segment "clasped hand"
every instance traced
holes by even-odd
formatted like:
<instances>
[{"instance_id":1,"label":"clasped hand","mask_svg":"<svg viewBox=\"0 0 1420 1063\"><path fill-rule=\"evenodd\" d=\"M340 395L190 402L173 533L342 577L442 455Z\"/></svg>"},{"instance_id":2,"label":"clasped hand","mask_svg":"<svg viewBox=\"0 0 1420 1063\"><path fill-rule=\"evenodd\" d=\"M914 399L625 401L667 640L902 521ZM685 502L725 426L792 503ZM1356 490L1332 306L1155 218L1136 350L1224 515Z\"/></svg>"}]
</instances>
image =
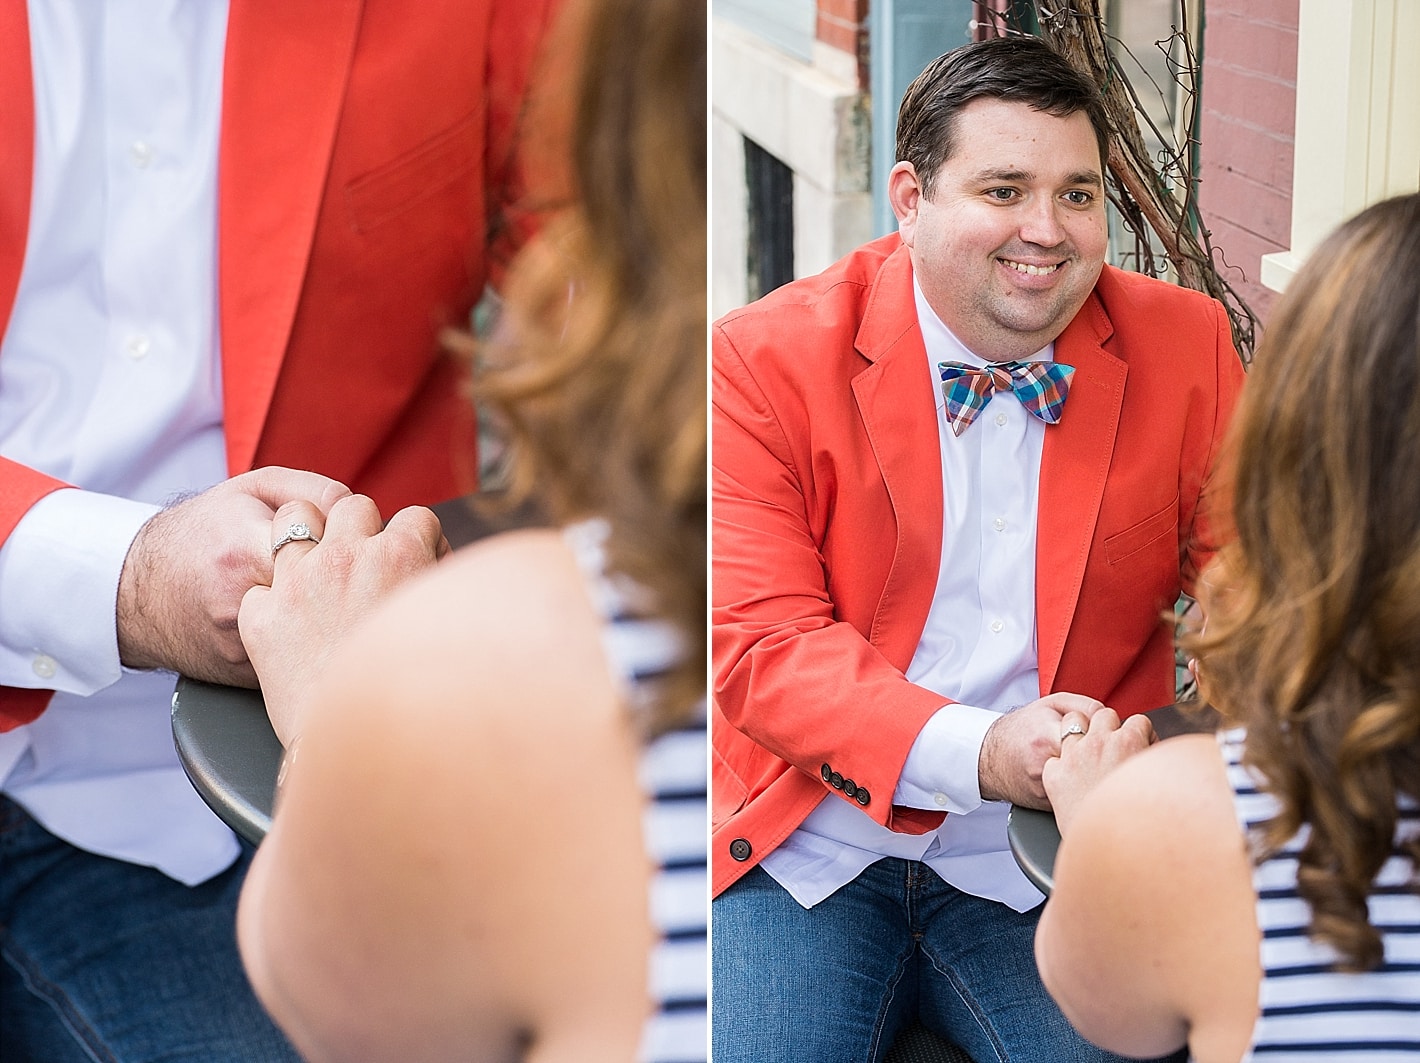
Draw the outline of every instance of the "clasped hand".
<instances>
[{"instance_id":1,"label":"clasped hand","mask_svg":"<svg viewBox=\"0 0 1420 1063\"><path fill-rule=\"evenodd\" d=\"M328 477L274 466L242 474L161 511L144 524L129 549L120 575L116 606L117 642L121 661L128 668L161 669L224 685L262 686L279 735L286 739L300 706L295 696L327 657L337 639L399 582L431 565L449 549L435 515L425 508L401 510L383 530L375 504ZM273 555L272 546L293 524L305 523L322 543L292 542Z\"/></svg>"},{"instance_id":2,"label":"clasped hand","mask_svg":"<svg viewBox=\"0 0 1420 1063\"><path fill-rule=\"evenodd\" d=\"M424 570L450 551L437 517L425 507L411 507L397 512L383 528L377 507L367 496L349 495L338 500L325 515L312 503L300 500L281 505L271 523L270 542L274 544L288 537L293 526L305 525L311 537L286 541L274 555L271 587L253 585L242 598L238 619L241 637L258 676L272 725L284 745L289 746L299 732L311 686L341 640L398 585Z\"/></svg>"},{"instance_id":3,"label":"clasped hand","mask_svg":"<svg viewBox=\"0 0 1420 1063\"><path fill-rule=\"evenodd\" d=\"M1097 700L1084 695L1063 692L1053 693L1001 716L989 728L983 742L978 766L981 797L985 800L1007 801L1027 808L1054 809L1058 818L1068 815L1076 800L1118 763L1156 740L1151 724L1146 716L1133 716L1122 724L1116 712ZM1073 723L1082 733L1069 734Z\"/></svg>"},{"instance_id":4,"label":"clasped hand","mask_svg":"<svg viewBox=\"0 0 1420 1063\"><path fill-rule=\"evenodd\" d=\"M1114 709L1103 708L1083 721L1070 712L1064 717L1060 751L1057 756L1046 761L1042 772L1044 788L1062 834L1067 830L1081 799L1102 779L1121 763L1158 740L1148 716L1135 714L1122 722ZM1084 727L1083 733L1068 733L1073 722Z\"/></svg>"}]
</instances>

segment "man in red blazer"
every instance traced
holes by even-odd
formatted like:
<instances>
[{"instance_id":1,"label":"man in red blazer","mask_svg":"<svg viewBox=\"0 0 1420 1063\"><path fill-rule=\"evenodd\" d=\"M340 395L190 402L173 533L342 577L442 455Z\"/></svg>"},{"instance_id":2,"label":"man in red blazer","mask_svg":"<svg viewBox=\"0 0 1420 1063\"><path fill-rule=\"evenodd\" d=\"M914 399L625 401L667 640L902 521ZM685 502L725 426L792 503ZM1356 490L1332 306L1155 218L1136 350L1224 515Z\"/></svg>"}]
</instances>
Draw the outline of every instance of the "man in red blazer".
<instances>
[{"instance_id":1,"label":"man in red blazer","mask_svg":"<svg viewBox=\"0 0 1420 1063\"><path fill-rule=\"evenodd\" d=\"M271 516L283 501L304 497L325 510L350 489L371 495L384 512L459 496L475 485L475 430L460 368L439 345L440 329L461 323L531 226L521 115L555 0L340 0L300 5L260 0L118 9L71 0L0 0L0 427L0 956L0 1057L72 1059L82 1043L100 1058L278 1059L290 1052L251 999L233 949L233 907L247 858L185 784L166 730L171 670L228 682L253 681L234 623L243 592L270 579Z\"/></svg>"},{"instance_id":2,"label":"man in red blazer","mask_svg":"<svg viewBox=\"0 0 1420 1063\"><path fill-rule=\"evenodd\" d=\"M715 1060L880 1059L898 1030L917 1017L983 1059L1107 1059L1072 1032L1039 983L1031 948L1039 895L1012 863L1003 828L1009 802L1047 808L1039 773L1073 726L1104 725L1174 700L1172 631L1162 618L1214 549L1207 510L1209 474L1242 378L1223 308L1204 296L1104 265L1106 121L1097 91L1036 38L971 45L936 60L907 91L898 120L898 160L887 187L900 232L865 245L820 275L790 284L718 322L714 330L713 724L714 1046Z\"/></svg>"}]
</instances>

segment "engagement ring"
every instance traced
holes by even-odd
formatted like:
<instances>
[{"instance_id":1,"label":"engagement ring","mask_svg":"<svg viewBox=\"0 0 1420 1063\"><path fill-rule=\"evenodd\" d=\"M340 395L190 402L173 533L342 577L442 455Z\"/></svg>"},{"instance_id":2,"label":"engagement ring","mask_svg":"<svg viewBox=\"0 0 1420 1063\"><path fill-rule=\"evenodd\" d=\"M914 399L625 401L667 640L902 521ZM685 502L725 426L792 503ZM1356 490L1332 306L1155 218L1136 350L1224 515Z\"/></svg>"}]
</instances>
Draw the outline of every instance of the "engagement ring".
<instances>
[{"instance_id":1,"label":"engagement ring","mask_svg":"<svg viewBox=\"0 0 1420 1063\"><path fill-rule=\"evenodd\" d=\"M303 522L290 524L283 536L275 542L271 549L273 558L282 547L292 542L301 541L308 541L314 544L319 543L319 539L313 535L308 524Z\"/></svg>"}]
</instances>

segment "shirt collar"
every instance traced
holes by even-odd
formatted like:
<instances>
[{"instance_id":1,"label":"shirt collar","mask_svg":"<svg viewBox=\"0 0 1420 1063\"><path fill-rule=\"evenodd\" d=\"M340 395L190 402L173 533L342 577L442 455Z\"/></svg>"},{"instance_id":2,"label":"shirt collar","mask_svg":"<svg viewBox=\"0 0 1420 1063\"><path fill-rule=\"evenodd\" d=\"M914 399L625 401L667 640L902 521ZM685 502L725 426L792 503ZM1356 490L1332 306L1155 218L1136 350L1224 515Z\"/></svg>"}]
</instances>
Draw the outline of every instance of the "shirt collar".
<instances>
[{"instance_id":1,"label":"shirt collar","mask_svg":"<svg viewBox=\"0 0 1420 1063\"><path fill-rule=\"evenodd\" d=\"M967 348L941 320L923 295L914 270L912 281L919 328L922 334L938 408L944 404L941 388L935 386L938 380L937 364L944 361L957 361L976 368L985 367L989 362ZM1054 362L1054 340L1027 360Z\"/></svg>"}]
</instances>

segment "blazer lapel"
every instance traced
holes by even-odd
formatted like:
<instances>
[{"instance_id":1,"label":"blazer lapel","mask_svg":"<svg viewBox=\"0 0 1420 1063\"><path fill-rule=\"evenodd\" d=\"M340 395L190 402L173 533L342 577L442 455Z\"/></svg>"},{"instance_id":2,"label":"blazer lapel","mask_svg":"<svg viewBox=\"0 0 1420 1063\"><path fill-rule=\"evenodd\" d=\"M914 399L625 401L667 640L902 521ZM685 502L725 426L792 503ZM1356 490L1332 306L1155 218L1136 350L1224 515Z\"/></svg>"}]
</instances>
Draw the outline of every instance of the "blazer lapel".
<instances>
[{"instance_id":1,"label":"blazer lapel","mask_svg":"<svg viewBox=\"0 0 1420 1063\"><path fill-rule=\"evenodd\" d=\"M908 249L902 246L886 260L873 285L855 343L872 364L853 379L852 388L891 501L896 526L893 562L875 615L870 639L897 668L906 669L914 653L933 600L940 558L943 509L940 449L934 404L926 369L926 353L916 314Z\"/></svg>"},{"instance_id":2,"label":"blazer lapel","mask_svg":"<svg viewBox=\"0 0 1420 1063\"><path fill-rule=\"evenodd\" d=\"M5 334L16 294L26 250L34 160L34 97L26 0L0 0L0 338Z\"/></svg>"},{"instance_id":3,"label":"blazer lapel","mask_svg":"<svg viewBox=\"0 0 1420 1063\"><path fill-rule=\"evenodd\" d=\"M1041 693L1051 691L1078 599L1107 480L1121 414L1128 365L1102 348L1113 328L1098 298L1092 294L1075 318L1056 341L1055 360L1075 367L1066 410L1059 424L1048 427L1042 453L1037 520L1037 651Z\"/></svg>"},{"instance_id":4,"label":"blazer lapel","mask_svg":"<svg viewBox=\"0 0 1420 1063\"><path fill-rule=\"evenodd\" d=\"M362 9L361 0L323 0L318 4L294 4L281 0L232 0L228 25L219 170L218 218L220 317L228 463L233 474L250 467L286 349L311 248Z\"/></svg>"}]
</instances>

